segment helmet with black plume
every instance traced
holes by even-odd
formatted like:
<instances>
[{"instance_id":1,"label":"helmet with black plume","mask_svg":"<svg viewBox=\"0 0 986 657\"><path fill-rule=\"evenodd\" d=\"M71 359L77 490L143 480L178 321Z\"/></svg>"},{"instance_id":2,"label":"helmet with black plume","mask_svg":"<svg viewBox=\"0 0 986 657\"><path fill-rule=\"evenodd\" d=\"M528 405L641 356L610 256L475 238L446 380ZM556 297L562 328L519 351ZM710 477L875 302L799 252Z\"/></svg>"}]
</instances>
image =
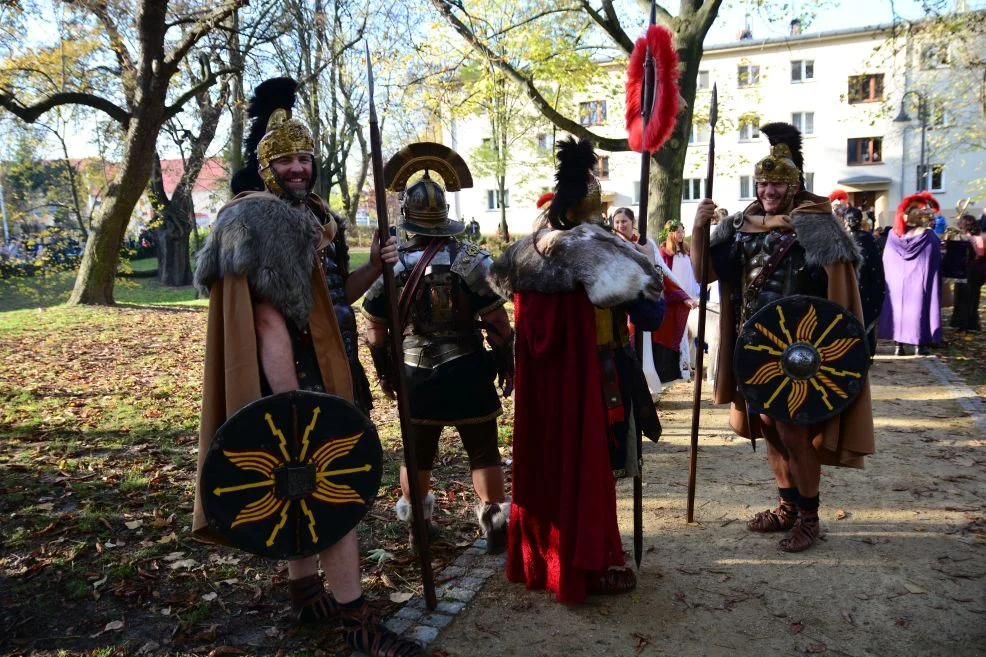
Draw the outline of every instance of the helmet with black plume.
<instances>
[{"instance_id":1,"label":"helmet with black plume","mask_svg":"<svg viewBox=\"0 0 986 657\"><path fill-rule=\"evenodd\" d=\"M557 150L558 163L555 175L556 184L553 197L547 210L547 218L550 226L557 229L568 229L582 223L598 223L602 220L601 186L592 172L597 160L592 144L587 140L579 140L569 137L559 142Z\"/></svg>"},{"instance_id":2,"label":"helmet with black plume","mask_svg":"<svg viewBox=\"0 0 986 657\"><path fill-rule=\"evenodd\" d=\"M771 146L770 153L755 164L755 183L779 183L789 185L783 203L784 207L789 207L795 194L804 186L803 170L802 137L798 129L790 124L777 122L764 125L759 128L760 132L766 135Z\"/></svg>"},{"instance_id":3,"label":"helmet with black plume","mask_svg":"<svg viewBox=\"0 0 986 657\"><path fill-rule=\"evenodd\" d=\"M244 146L246 161L244 167L235 173L231 181L231 187L234 194L246 191L267 189L276 194L290 194L297 197L306 196L314 185L317 172L314 160L314 141L310 131L305 124L291 115L296 99L298 83L290 77L279 77L266 80L257 87L249 103L247 113L252 121ZM277 158L298 153L312 155L313 167L307 190L301 195L288 190L270 164Z\"/></svg>"}]
</instances>

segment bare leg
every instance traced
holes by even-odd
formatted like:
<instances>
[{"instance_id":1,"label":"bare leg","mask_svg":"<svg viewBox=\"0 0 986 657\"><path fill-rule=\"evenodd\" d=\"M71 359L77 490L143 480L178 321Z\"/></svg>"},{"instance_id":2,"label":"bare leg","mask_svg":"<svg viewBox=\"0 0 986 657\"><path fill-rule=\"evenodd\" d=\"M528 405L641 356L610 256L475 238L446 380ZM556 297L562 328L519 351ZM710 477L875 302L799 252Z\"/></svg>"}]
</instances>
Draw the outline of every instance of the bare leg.
<instances>
[{"instance_id":1,"label":"bare leg","mask_svg":"<svg viewBox=\"0 0 986 657\"><path fill-rule=\"evenodd\" d=\"M342 605L362 596L358 541L355 528L335 544L319 553L319 559L329 581L334 596Z\"/></svg>"},{"instance_id":2,"label":"bare leg","mask_svg":"<svg viewBox=\"0 0 986 657\"><path fill-rule=\"evenodd\" d=\"M472 476L473 484L478 496L482 501L498 503L505 501L506 497L505 494L503 473L501 465L472 470Z\"/></svg>"},{"instance_id":3,"label":"bare leg","mask_svg":"<svg viewBox=\"0 0 986 657\"><path fill-rule=\"evenodd\" d=\"M418 471L418 478L419 488L422 496L426 495L430 488L431 471ZM408 500L410 500L410 489L408 473L406 467L402 465L400 471L400 480L402 495Z\"/></svg>"},{"instance_id":4,"label":"bare leg","mask_svg":"<svg viewBox=\"0 0 986 657\"><path fill-rule=\"evenodd\" d=\"M318 561L316 556L307 557L288 561L288 567L289 579L294 580L300 579L304 577L317 574L318 570Z\"/></svg>"},{"instance_id":5,"label":"bare leg","mask_svg":"<svg viewBox=\"0 0 986 657\"><path fill-rule=\"evenodd\" d=\"M821 468L816 451L812 445L809 437L807 428L787 423L777 422L775 427L788 454L787 466L793 478L792 485L796 485L800 494L805 497L813 497L818 495L820 480Z\"/></svg>"}]
</instances>

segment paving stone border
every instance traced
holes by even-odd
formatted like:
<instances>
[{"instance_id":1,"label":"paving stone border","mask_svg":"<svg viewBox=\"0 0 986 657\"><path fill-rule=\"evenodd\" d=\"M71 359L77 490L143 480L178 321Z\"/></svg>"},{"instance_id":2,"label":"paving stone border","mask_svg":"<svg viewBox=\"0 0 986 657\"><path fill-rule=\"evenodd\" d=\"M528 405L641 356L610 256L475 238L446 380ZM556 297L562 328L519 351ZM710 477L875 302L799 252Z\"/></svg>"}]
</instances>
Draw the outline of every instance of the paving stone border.
<instances>
[{"instance_id":1,"label":"paving stone border","mask_svg":"<svg viewBox=\"0 0 986 657\"><path fill-rule=\"evenodd\" d=\"M437 606L434 612L428 609L423 597L417 596L410 600L384 623L391 631L414 640L426 647L436 639L440 630L448 626L473 598L488 579L496 573L503 573L507 554L493 555L486 554L486 539L480 538L451 564L435 574ZM366 657L361 653L352 653L357 657Z\"/></svg>"},{"instance_id":2,"label":"paving stone border","mask_svg":"<svg viewBox=\"0 0 986 657\"><path fill-rule=\"evenodd\" d=\"M986 434L986 402L971 388L967 385L961 377L944 362L936 356L923 359L923 363L927 370L954 396L954 400L962 409L966 411L979 428Z\"/></svg>"}]
</instances>

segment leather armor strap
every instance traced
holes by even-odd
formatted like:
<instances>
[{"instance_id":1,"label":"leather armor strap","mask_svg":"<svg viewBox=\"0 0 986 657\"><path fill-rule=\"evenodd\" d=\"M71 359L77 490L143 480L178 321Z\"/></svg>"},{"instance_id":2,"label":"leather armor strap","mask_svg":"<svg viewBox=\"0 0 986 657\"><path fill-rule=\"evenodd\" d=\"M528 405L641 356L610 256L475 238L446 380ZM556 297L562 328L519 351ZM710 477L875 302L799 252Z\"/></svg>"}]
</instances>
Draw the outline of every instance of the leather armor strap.
<instances>
[{"instance_id":1,"label":"leather armor strap","mask_svg":"<svg viewBox=\"0 0 986 657\"><path fill-rule=\"evenodd\" d=\"M747 287L744 294L744 301L748 301L757 297L766 281L771 277L790 250L798 241L796 233L791 232L785 234L781 239L779 247L772 253L758 273Z\"/></svg>"},{"instance_id":2,"label":"leather armor strap","mask_svg":"<svg viewBox=\"0 0 986 657\"><path fill-rule=\"evenodd\" d=\"M400 292L398 303L398 316L399 324L401 331L405 327L412 302L428 265L448 238L434 238L429 244L420 258L410 272L407 282Z\"/></svg>"}]
</instances>

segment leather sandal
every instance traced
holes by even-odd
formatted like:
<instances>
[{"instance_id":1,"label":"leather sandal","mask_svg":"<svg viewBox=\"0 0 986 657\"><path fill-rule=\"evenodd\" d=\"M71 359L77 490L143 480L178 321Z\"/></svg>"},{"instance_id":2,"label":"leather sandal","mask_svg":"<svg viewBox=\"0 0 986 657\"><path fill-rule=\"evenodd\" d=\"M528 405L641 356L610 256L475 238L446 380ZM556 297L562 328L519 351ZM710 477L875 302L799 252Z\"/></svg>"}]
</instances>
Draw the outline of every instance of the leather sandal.
<instances>
[{"instance_id":1,"label":"leather sandal","mask_svg":"<svg viewBox=\"0 0 986 657\"><path fill-rule=\"evenodd\" d=\"M594 594L611 595L622 594L632 592L636 587L636 577L634 572L629 568L610 568L597 577L591 579L587 589L588 593Z\"/></svg>"},{"instance_id":2,"label":"leather sandal","mask_svg":"<svg viewBox=\"0 0 986 657\"><path fill-rule=\"evenodd\" d=\"M373 611L372 607L364 600L363 604L355 610L340 606L340 616L343 626L343 637L346 644L352 649L373 657L424 657L424 650L417 643L399 636L384 626Z\"/></svg>"},{"instance_id":3,"label":"leather sandal","mask_svg":"<svg viewBox=\"0 0 986 657\"><path fill-rule=\"evenodd\" d=\"M795 525L798 515L797 507L793 504L780 499L779 506L773 510L765 510L754 515L754 517L747 521L747 527L750 531L759 532L768 532L787 531L792 529Z\"/></svg>"},{"instance_id":4,"label":"leather sandal","mask_svg":"<svg viewBox=\"0 0 986 657\"><path fill-rule=\"evenodd\" d=\"M335 618L339 613L340 608L334 597L325 590L321 576L315 574L294 580L288 580L292 608L290 616L292 621L296 624L308 624Z\"/></svg>"},{"instance_id":5,"label":"leather sandal","mask_svg":"<svg viewBox=\"0 0 986 657\"><path fill-rule=\"evenodd\" d=\"M809 549L814 543L820 532L820 525L817 512L801 511L794 525L779 542L779 548L786 552L800 552Z\"/></svg>"}]
</instances>

